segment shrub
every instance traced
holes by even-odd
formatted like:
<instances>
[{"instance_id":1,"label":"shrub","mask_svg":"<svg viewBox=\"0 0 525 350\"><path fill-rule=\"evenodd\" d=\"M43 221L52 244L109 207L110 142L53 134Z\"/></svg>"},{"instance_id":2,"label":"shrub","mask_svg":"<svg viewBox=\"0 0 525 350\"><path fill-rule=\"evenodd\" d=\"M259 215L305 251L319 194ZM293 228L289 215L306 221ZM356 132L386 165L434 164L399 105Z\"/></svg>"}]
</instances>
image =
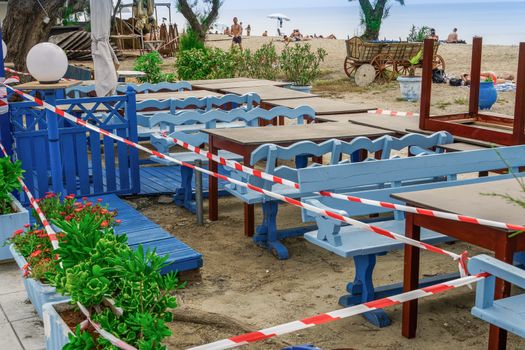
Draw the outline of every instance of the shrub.
<instances>
[{"instance_id":1,"label":"shrub","mask_svg":"<svg viewBox=\"0 0 525 350\"><path fill-rule=\"evenodd\" d=\"M180 52L193 49L197 49L201 50L204 49L204 42L201 41L196 33L190 28L188 28L185 33L180 36L179 44L179 48Z\"/></svg>"},{"instance_id":2,"label":"shrub","mask_svg":"<svg viewBox=\"0 0 525 350\"><path fill-rule=\"evenodd\" d=\"M430 27L427 26L417 27L413 24L412 27L407 38L407 41L412 42L423 42L425 38L427 38L430 34Z\"/></svg>"},{"instance_id":3,"label":"shrub","mask_svg":"<svg viewBox=\"0 0 525 350\"><path fill-rule=\"evenodd\" d=\"M20 182L18 180L19 177L22 177L23 172L20 161L12 162L9 157L2 157L0 160L0 214L7 214L12 212L10 193L21 188Z\"/></svg>"},{"instance_id":4,"label":"shrub","mask_svg":"<svg viewBox=\"0 0 525 350\"><path fill-rule=\"evenodd\" d=\"M226 51L216 48L206 48L202 49L192 49L180 52L177 58L177 72L179 79L185 80L200 79L208 79L231 78L236 76L242 66L242 53L237 49Z\"/></svg>"},{"instance_id":5,"label":"shrub","mask_svg":"<svg viewBox=\"0 0 525 350\"><path fill-rule=\"evenodd\" d=\"M164 81L174 81L176 77L172 74L166 73L161 72L161 67L163 60L159 52L155 51L152 51L137 58L134 65L134 70L145 72L146 76L137 78L141 83L147 82L155 84Z\"/></svg>"},{"instance_id":6,"label":"shrub","mask_svg":"<svg viewBox=\"0 0 525 350\"><path fill-rule=\"evenodd\" d=\"M245 76L252 78L273 80L277 79L279 72L279 58L274 44L271 42L263 45L252 54L249 50L245 50L242 54L242 70L238 72L238 75Z\"/></svg>"},{"instance_id":7,"label":"shrub","mask_svg":"<svg viewBox=\"0 0 525 350\"><path fill-rule=\"evenodd\" d=\"M282 52L280 58L280 66L287 80L298 86L306 86L311 84L320 74L320 64L324 59L327 54L325 50L319 47L316 52L312 51L310 44L301 45L297 44L295 45L287 46Z\"/></svg>"}]
</instances>

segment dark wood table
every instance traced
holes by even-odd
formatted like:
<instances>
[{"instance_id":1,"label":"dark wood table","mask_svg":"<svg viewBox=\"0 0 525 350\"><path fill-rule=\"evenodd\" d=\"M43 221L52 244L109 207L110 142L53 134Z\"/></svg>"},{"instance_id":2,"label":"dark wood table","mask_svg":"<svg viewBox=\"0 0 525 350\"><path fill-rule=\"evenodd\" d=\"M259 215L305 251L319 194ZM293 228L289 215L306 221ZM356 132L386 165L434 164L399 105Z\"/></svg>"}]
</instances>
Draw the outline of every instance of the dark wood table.
<instances>
[{"instance_id":1,"label":"dark wood table","mask_svg":"<svg viewBox=\"0 0 525 350\"><path fill-rule=\"evenodd\" d=\"M399 135L404 135L410 133L407 129L411 129L417 132L419 123L419 117L407 117L383 115L369 114L365 116L356 116L348 120L352 123L369 126L392 131Z\"/></svg>"},{"instance_id":2,"label":"dark wood table","mask_svg":"<svg viewBox=\"0 0 525 350\"><path fill-rule=\"evenodd\" d=\"M245 164L249 165L252 152L262 144L271 143L283 146L287 146L299 141L308 140L315 142L322 142L333 138L348 141L361 136L375 138L393 133L385 130L346 123L321 123L317 124L295 125L272 127L209 129L203 131L209 134L209 150L216 155L220 149L225 150L241 155ZM209 183L209 220L214 221L218 220L218 183L215 177L210 176ZM254 232L254 205L244 204L244 231L247 236L252 236ZM209 162L210 171L217 171L217 163Z\"/></svg>"},{"instance_id":3,"label":"dark wood table","mask_svg":"<svg viewBox=\"0 0 525 350\"><path fill-rule=\"evenodd\" d=\"M271 107L282 106L293 108L304 105L312 107L316 112L317 115L346 114L353 113L361 113L376 109L375 105L370 105L362 103L357 104L344 102L344 101L325 98L317 97L313 97L309 98L282 99L267 101L264 103Z\"/></svg>"},{"instance_id":4,"label":"dark wood table","mask_svg":"<svg viewBox=\"0 0 525 350\"><path fill-rule=\"evenodd\" d=\"M500 197L485 194L508 194L516 198L523 198L523 191L515 179L476 184L457 186L446 188L395 194L391 196L405 202L409 205L466 215L508 223L521 224L525 223L524 209L517 205L512 204ZM525 251L525 233L509 238L510 231L416 214L406 213L406 236L419 241L421 228L427 228L486 249L493 251L497 259L512 264L514 252ZM404 292L418 288L420 252L418 248L406 245L404 260ZM416 336L418 301L414 300L403 304L403 318L402 333L405 337L412 338ZM489 339L489 349L505 349L507 332L494 326L490 326ZM495 300L510 296L510 284L501 280L496 281Z\"/></svg>"},{"instance_id":5,"label":"dark wood table","mask_svg":"<svg viewBox=\"0 0 525 350\"><path fill-rule=\"evenodd\" d=\"M239 87L220 89L221 92L226 93L231 93L241 95L249 93L255 93L260 96L262 101L282 99L308 98L313 97L319 96L315 94L301 92L290 89L277 86L273 85L263 85L265 86L243 87Z\"/></svg>"}]
</instances>

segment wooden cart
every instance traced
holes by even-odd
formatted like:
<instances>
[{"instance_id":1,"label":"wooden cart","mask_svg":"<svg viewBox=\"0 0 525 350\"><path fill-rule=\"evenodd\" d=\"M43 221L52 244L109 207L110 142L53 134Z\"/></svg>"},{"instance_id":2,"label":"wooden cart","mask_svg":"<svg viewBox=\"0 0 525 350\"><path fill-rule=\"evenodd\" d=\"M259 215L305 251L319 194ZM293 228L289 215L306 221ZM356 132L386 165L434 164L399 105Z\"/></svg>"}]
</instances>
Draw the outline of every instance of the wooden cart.
<instances>
[{"instance_id":1,"label":"wooden cart","mask_svg":"<svg viewBox=\"0 0 525 350\"><path fill-rule=\"evenodd\" d=\"M375 73L375 79L379 81L386 81L394 79L399 75L407 75L411 67L410 59L416 56L423 48L423 43L415 42L366 42L358 37L354 37L346 41L347 55L344 64L344 70L348 77L353 78L359 68L366 64L373 66ZM445 69L445 60L437 53L439 45L437 41L434 46L434 57L433 55L434 68ZM413 66L415 68L421 68L421 63Z\"/></svg>"}]
</instances>

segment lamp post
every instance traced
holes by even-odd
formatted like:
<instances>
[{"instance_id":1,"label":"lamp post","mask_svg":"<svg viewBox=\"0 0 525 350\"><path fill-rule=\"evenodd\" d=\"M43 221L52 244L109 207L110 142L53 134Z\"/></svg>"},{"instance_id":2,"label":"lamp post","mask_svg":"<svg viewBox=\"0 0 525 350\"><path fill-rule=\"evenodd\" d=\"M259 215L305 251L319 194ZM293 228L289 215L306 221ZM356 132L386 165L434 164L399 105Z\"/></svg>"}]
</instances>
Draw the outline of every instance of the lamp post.
<instances>
[{"instance_id":1,"label":"lamp post","mask_svg":"<svg viewBox=\"0 0 525 350\"><path fill-rule=\"evenodd\" d=\"M43 91L45 101L54 105L56 98L65 96L65 91L66 86L60 82L61 78L65 75L68 67L68 62L67 57L63 50L55 44L49 43L41 43L34 46L29 52L26 59L26 64L29 72L39 83L37 84L31 83L26 88ZM62 159L60 149L58 119L57 115L52 111L46 109L46 115L48 138L50 162L53 191L62 196L64 196Z\"/></svg>"}]
</instances>

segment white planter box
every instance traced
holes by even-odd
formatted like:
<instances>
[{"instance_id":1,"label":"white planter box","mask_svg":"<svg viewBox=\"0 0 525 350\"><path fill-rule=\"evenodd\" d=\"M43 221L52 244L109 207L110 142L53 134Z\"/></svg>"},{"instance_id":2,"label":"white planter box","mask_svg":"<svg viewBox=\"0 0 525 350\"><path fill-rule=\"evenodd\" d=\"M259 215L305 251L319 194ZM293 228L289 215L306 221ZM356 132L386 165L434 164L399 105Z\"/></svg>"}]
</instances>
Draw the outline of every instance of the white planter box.
<instances>
[{"instance_id":1,"label":"white planter box","mask_svg":"<svg viewBox=\"0 0 525 350\"><path fill-rule=\"evenodd\" d=\"M5 241L12 236L13 232L20 229L24 229L24 225L29 223L29 213L27 209L25 209L17 199L10 195L12 202L12 206L15 212L10 214L0 215L0 261L13 259L8 246L2 246Z\"/></svg>"},{"instance_id":2,"label":"white planter box","mask_svg":"<svg viewBox=\"0 0 525 350\"><path fill-rule=\"evenodd\" d=\"M47 303L54 302L62 301L68 299L68 298L60 294L56 293L56 288L49 285L44 284L39 281L32 278L28 278L22 277L23 281L28 297L33 305L41 320L43 317L43 305ZM14 258L21 270L23 266L27 263L26 259L16 251L14 245L10 245L9 248Z\"/></svg>"},{"instance_id":3,"label":"white planter box","mask_svg":"<svg viewBox=\"0 0 525 350\"><path fill-rule=\"evenodd\" d=\"M46 350L53 350L62 349L69 341L68 335L72 333L67 325L60 316L58 312L68 310L74 308L66 301L48 303L43 306L43 317L45 337L46 346Z\"/></svg>"}]
</instances>

